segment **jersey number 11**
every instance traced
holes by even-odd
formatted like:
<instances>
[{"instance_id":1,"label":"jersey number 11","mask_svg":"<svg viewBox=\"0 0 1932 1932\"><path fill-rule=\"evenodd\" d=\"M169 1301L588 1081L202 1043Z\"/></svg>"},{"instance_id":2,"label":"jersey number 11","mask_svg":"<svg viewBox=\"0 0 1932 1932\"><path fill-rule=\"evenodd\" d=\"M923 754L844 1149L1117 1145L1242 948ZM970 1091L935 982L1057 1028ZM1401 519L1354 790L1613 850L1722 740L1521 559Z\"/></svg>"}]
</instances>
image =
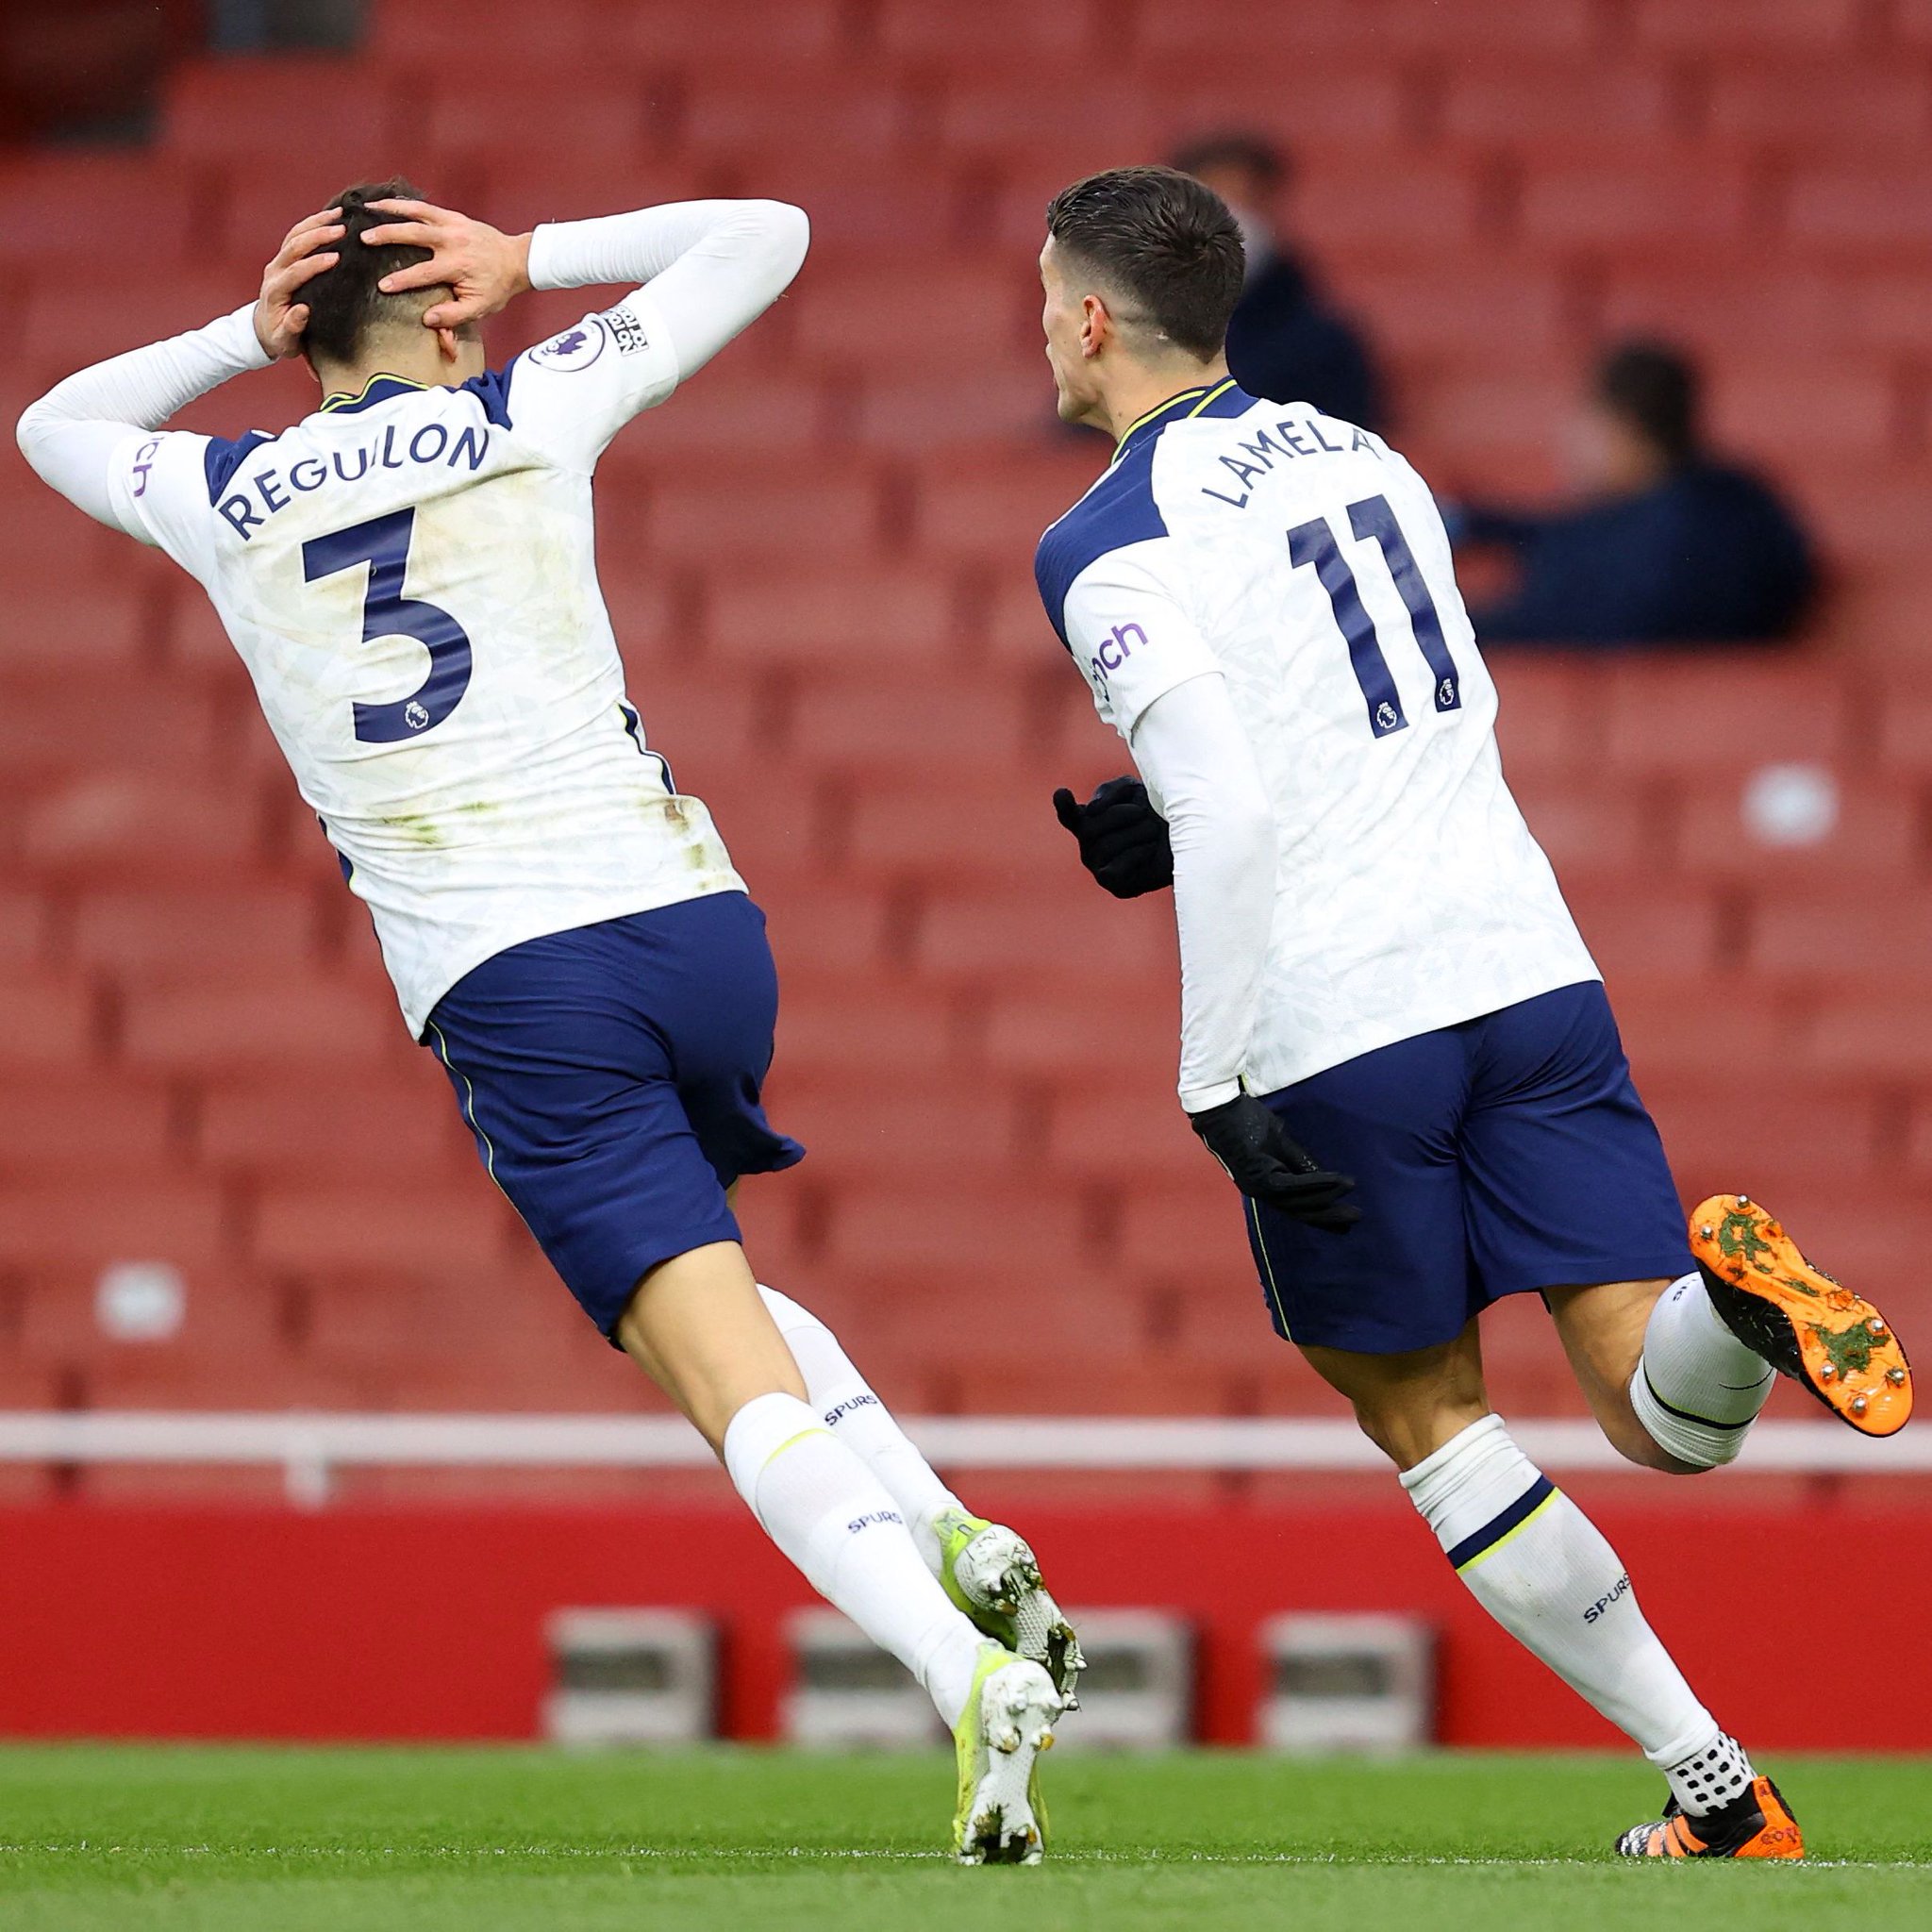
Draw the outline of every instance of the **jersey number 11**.
<instances>
[{"instance_id":1,"label":"jersey number 11","mask_svg":"<svg viewBox=\"0 0 1932 1932\"><path fill-rule=\"evenodd\" d=\"M1291 558L1294 566L1313 565L1347 644L1355 676L1364 697L1372 734L1378 739L1407 727L1407 721L1373 622L1362 603L1356 579L1326 518L1318 518L1288 531ZM1416 641L1434 676L1434 708L1441 713L1460 708L1459 679L1430 592L1387 499L1379 495L1347 506L1351 529L1357 540L1374 540L1380 545L1393 583L1409 615Z\"/></svg>"}]
</instances>

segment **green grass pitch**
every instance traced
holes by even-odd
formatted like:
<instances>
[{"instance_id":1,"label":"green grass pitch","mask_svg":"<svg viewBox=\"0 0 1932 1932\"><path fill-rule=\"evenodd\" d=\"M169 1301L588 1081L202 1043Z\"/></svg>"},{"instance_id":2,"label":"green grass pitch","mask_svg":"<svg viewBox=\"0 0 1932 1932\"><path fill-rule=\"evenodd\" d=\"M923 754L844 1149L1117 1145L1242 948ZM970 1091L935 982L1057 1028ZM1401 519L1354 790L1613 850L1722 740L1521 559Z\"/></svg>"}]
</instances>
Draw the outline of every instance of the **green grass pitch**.
<instances>
[{"instance_id":1,"label":"green grass pitch","mask_svg":"<svg viewBox=\"0 0 1932 1932\"><path fill-rule=\"evenodd\" d=\"M1440 1755L1384 1763L1301 1764L1229 1752L1133 1759L1066 1753L1045 1766L1055 1833L1043 1869L961 1871L939 1853L951 1805L951 1764L937 1757L823 1757L749 1749L581 1757L534 1750L292 1750L65 1746L0 1748L0 1924L12 1932L667 1932L682 1927L917 1932L984 1924L1033 1932L1339 1926L1353 1932L1594 1931L1682 1923L1708 1932L1932 1924L1932 1759L1785 1760L1772 1765L1805 1824L1815 1862L1806 1867L1631 1865L1607 1857L1607 1840L1655 1805L1661 1787L1641 1765L1602 1757Z\"/></svg>"}]
</instances>

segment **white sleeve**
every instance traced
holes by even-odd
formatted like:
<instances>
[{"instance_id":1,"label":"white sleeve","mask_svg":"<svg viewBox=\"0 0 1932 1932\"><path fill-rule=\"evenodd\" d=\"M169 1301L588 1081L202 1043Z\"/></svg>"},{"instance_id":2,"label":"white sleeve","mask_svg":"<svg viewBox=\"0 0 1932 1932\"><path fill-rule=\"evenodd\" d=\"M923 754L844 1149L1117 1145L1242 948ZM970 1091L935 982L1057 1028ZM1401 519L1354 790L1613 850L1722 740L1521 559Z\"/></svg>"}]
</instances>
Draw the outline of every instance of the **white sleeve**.
<instances>
[{"instance_id":1,"label":"white sleeve","mask_svg":"<svg viewBox=\"0 0 1932 1932\"><path fill-rule=\"evenodd\" d=\"M1276 900L1277 828L1258 767L1222 675L1217 671L1173 686L1141 711L1130 740L1135 761L1168 825L1173 851L1182 982L1182 1046L1178 1086L1182 1105L1191 1114L1224 1103L1239 1095L1266 963Z\"/></svg>"},{"instance_id":2,"label":"white sleeve","mask_svg":"<svg viewBox=\"0 0 1932 1932\"><path fill-rule=\"evenodd\" d=\"M535 289L560 289L611 282L644 283L609 309L591 315L516 359L511 371L510 404L518 426L558 461L589 470L625 423L663 400L762 313L789 285L804 263L809 225L802 209L773 201L703 201L675 204L582 222L541 225L531 235L528 275Z\"/></svg>"},{"instance_id":3,"label":"white sleeve","mask_svg":"<svg viewBox=\"0 0 1932 1932\"><path fill-rule=\"evenodd\" d=\"M206 438L154 434L175 411L234 375L267 366L270 360L254 332L252 304L200 329L108 359L68 377L23 413L16 437L25 457L43 480L93 518L150 544L165 538L157 516L157 479L197 465Z\"/></svg>"},{"instance_id":4,"label":"white sleeve","mask_svg":"<svg viewBox=\"0 0 1932 1932\"><path fill-rule=\"evenodd\" d=\"M1174 686L1219 669L1217 658L1177 596L1159 575L1160 542L1156 540L1108 552L1087 566L1069 588L1064 606L1064 633L1068 647L1091 688L1100 714L1129 738L1145 708Z\"/></svg>"}]
</instances>

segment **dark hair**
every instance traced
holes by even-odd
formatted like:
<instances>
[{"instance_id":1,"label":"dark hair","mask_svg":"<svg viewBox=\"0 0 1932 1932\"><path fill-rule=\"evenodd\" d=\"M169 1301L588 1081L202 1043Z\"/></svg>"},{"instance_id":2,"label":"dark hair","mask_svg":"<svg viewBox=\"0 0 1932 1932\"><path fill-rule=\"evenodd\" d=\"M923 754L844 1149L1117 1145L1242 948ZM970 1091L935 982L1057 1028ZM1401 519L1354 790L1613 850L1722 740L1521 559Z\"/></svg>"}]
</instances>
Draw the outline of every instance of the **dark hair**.
<instances>
[{"instance_id":1,"label":"dark hair","mask_svg":"<svg viewBox=\"0 0 1932 1932\"><path fill-rule=\"evenodd\" d=\"M299 297L310 309L301 346L311 366L319 358L340 365L357 362L371 326L409 319L415 312L415 296L393 297L383 293L377 285L387 275L431 258L432 250L415 245L367 246L359 240L363 232L399 218L369 208L371 202L400 198L421 199L420 191L407 179L398 175L382 183L361 183L344 190L336 199L346 232L335 245L340 260L303 287Z\"/></svg>"},{"instance_id":2,"label":"dark hair","mask_svg":"<svg viewBox=\"0 0 1932 1932\"><path fill-rule=\"evenodd\" d=\"M1697 450L1700 439L1701 379L1686 355L1659 341L1634 341L1611 348L1599 362L1593 380L1593 391L1598 403L1637 428L1675 465L1687 461Z\"/></svg>"},{"instance_id":3,"label":"dark hair","mask_svg":"<svg viewBox=\"0 0 1932 1932\"><path fill-rule=\"evenodd\" d=\"M1250 171L1270 190L1281 186L1291 175L1290 163L1283 150L1258 134L1237 129L1224 129L1199 136L1182 145L1174 156L1173 166L1183 173L1198 176L1204 170L1220 167L1237 167Z\"/></svg>"},{"instance_id":4,"label":"dark hair","mask_svg":"<svg viewBox=\"0 0 1932 1932\"><path fill-rule=\"evenodd\" d=\"M1229 318L1241 293L1245 263L1240 230L1224 202L1198 181L1173 168L1140 166L1110 170L1074 183L1054 198L1046 212L1048 232L1058 248L1085 265L1110 289L1140 306L1145 314L1122 321L1145 321L1173 344L1206 361L1223 350Z\"/></svg>"}]
</instances>

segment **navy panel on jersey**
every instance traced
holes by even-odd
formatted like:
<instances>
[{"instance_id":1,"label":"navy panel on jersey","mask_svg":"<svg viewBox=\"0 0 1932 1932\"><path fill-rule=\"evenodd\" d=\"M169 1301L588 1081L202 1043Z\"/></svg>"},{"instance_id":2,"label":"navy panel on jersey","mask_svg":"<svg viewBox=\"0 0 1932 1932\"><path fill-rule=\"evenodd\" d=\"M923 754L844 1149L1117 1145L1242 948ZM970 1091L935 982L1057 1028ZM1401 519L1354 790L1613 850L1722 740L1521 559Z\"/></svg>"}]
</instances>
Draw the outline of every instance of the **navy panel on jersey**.
<instances>
[{"instance_id":1,"label":"navy panel on jersey","mask_svg":"<svg viewBox=\"0 0 1932 1932\"><path fill-rule=\"evenodd\" d=\"M444 1064L485 1163L586 1312L608 1337L644 1274L695 1246L741 1239L724 1191L743 1174L787 1169L804 1157L803 1147L771 1128L759 1098L772 1056L778 988L761 911L743 894L729 891L546 936L505 950L467 974L436 1005L424 1037Z\"/></svg>"},{"instance_id":2,"label":"navy panel on jersey","mask_svg":"<svg viewBox=\"0 0 1932 1932\"><path fill-rule=\"evenodd\" d=\"M1168 528L1152 491L1152 440L1124 452L1083 497L1043 534L1035 556L1036 581L1048 617L1064 644L1067 641L1064 611L1067 595L1081 572L1102 556L1135 542L1165 536Z\"/></svg>"},{"instance_id":3,"label":"navy panel on jersey","mask_svg":"<svg viewBox=\"0 0 1932 1932\"><path fill-rule=\"evenodd\" d=\"M1684 1217L1658 1135L1636 1092L1603 986L1591 980L1368 1053L1266 1097L1293 1138L1326 1167L1355 1175L1362 1221L1341 1237L1307 1227L1252 1201L1245 1203L1251 1244L1276 1332L1299 1343L1373 1354L1400 1353L1449 1341L1487 1305L1508 1294L1566 1286L1675 1277L1691 1270Z\"/></svg>"}]
</instances>

